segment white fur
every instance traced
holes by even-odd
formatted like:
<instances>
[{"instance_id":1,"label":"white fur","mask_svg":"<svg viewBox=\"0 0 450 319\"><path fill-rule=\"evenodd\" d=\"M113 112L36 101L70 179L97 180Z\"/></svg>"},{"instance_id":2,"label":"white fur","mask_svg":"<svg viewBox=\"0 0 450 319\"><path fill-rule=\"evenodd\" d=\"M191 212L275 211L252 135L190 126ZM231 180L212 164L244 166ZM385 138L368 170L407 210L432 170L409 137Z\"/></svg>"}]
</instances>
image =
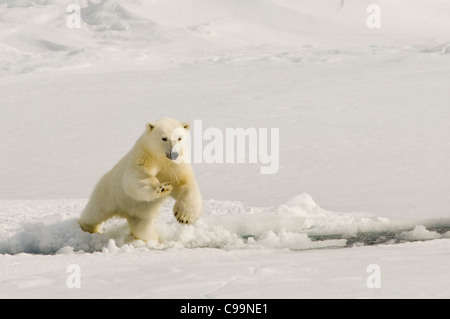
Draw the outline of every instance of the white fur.
<instances>
[{"instance_id":1,"label":"white fur","mask_svg":"<svg viewBox=\"0 0 450 319\"><path fill-rule=\"evenodd\" d=\"M173 211L175 216L179 223L193 223L199 218L202 212L202 199L190 164L184 162L178 163L168 158L172 149L177 149L181 156L183 152L178 139L186 136L188 125L169 118L164 118L154 123L149 123L146 130L138 140L133 148L120 162L99 181L85 209L80 216L79 223L83 230L93 233L98 231L101 223L114 216L126 218L134 236L145 241L152 240L158 241L158 236L155 225L161 206L169 194L176 200ZM161 139L167 137L167 142Z\"/></svg>"}]
</instances>

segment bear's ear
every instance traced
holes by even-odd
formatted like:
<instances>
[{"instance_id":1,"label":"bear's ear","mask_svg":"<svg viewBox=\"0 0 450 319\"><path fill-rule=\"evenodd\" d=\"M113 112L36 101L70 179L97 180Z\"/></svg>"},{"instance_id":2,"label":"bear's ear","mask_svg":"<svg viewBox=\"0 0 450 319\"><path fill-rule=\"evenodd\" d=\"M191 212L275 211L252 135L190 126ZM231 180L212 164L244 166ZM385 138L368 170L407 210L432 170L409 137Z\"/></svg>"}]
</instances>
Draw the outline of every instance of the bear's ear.
<instances>
[{"instance_id":1,"label":"bear's ear","mask_svg":"<svg viewBox=\"0 0 450 319\"><path fill-rule=\"evenodd\" d=\"M155 128L156 124L154 123L147 123L146 126L147 131L150 132Z\"/></svg>"},{"instance_id":2,"label":"bear's ear","mask_svg":"<svg viewBox=\"0 0 450 319\"><path fill-rule=\"evenodd\" d=\"M190 124L185 122L186 123L182 123L183 128L187 129L188 131L190 128Z\"/></svg>"}]
</instances>

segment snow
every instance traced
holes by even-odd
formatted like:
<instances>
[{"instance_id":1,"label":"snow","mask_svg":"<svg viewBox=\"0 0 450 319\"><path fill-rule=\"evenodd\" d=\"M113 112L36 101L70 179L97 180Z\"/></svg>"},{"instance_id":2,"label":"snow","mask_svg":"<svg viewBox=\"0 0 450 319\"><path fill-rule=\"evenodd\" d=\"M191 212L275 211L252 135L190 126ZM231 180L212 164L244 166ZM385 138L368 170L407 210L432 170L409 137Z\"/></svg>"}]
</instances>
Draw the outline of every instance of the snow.
<instances>
[{"instance_id":1,"label":"snow","mask_svg":"<svg viewBox=\"0 0 450 319\"><path fill-rule=\"evenodd\" d=\"M102 234L86 234L78 227L77 216L87 201L76 200L0 201L0 279L1 283L0 297L25 298L209 298L325 298L338 296L342 298L366 298L429 297L448 298L448 252L450 232L440 234L417 225L413 230L398 233L398 237L402 242L413 241L397 245L387 245L346 248L347 239L315 239L312 235L342 234L349 239L362 232L403 229L409 225L362 213L338 213L321 209L308 194L302 194L277 207L246 207L241 203L211 200L206 202L205 214L195 226L178 224L171 216L170 203L164 206L158 224L162 243L138 241L131 237L126 222L118 219L105 223ZM382 289L375 291L367 287L367 267L373 264L380 265L382 273ZM76 264L81 270L81 289L69 289L66 283L70 274L66 268Z\"/></svg>"},{"instance_id":2,"label":"snow","mask_svg":"<svg viewBox=\"0 0 450 319\"><path fill-rule=\"evenodd\" d=\"M376 217L357 214L351 216L326 211L319 208L310 211L307 205L313 202L311 197L304 194L294 199L296 206L285 205L264 208L246 207L238 203L219 202L212 200L206 202L205 213L201 220L194 226L180 226L171 215L172 202L168 202L163 209L158 224L161 243L149 242L145 243L133 238L125 221L120 219L114 219L104 224L102 234L89 234L82 231L78 225L77 218L86 201L42 201L26 203L6 201L1 207L3 212L1 216L5 222L1 230L2 240L0 244L0 253L13 254L27 253L36 254L80 253L101 251L106 252L179 248L194 248L211 247L223 249L286 248L297 250L331 247L345 247L346 239L334 240L312 241L308 236L308 232L315 235L319 234L342 233L346 231L349 236L363 230L394 227L387 222ZM297 205L303 196L309 200L305 206ZM36 220L30 222L31 211Z\"/></svg>"},{"instance_id":3,"label":"snow","mask_svg":"<svg viewBox=\"0 0 450 319\"><path fill-rule=\"evenodd\" d=\"M450 157L449 129L450 7L447 0L378 0L381 11L381 29L369 29L366 24L368 1L321 0L106 0L96 1L0 0L0 297L78 297L223 298L294 298L339 297L344 298L449 297ZM97 180L128 151L145 127L145 123L167 115L185 121L202 120L203 128L280 128L280 168L275 175L260 175L260 164L193 164L205 202L205 214L196 226L178 225L171 216L171 201L163 207L158 224L162 243L133 240L124 220L115 219L105 223L102 235L82 233L76 222ZM81 268L81 289L67 288L67 266L74 264ZM381 289L367 288L368 265L379 264L381 271ZM69 28L67 7L72 4L81 5L81 28ZM362 233L388 237L383 245L365 246L358 241Z\"/></svg>"},{"instance_id":4,"label":"snow","mask_svg":"<svg viewBox=\"0 0 450 319\"><path fill-rule=\"evenodd\" d=\"M413 241L418 240L427 240L445 238L450 238L450 232L446 232L445 234L439 234L439 233L435 231L431 231L427 230L425 226L419 225L418 225L411 231L406 232L402 232L402 233L398 235L399 238Z\"/></svg>"}]
</instances>

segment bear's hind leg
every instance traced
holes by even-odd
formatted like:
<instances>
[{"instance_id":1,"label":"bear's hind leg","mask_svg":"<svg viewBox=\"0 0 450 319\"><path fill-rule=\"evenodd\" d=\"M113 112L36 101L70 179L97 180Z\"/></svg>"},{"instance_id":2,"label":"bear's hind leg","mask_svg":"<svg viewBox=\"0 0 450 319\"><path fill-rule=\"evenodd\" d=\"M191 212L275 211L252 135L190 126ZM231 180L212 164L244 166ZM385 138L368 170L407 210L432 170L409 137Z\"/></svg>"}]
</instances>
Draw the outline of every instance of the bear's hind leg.
<instances>
[{"instance_id":1,"label":"bear's hind leg","mask_svg":"<svg viewBox=\"0 0 450 319\"><path fill-rule=\"evenodd\" d=\"M161 198L147 204L142 207L138 207L130 212L123 214L119 215L126 218L133 236L137 239L145 241L151 241L159 242L159 238L158 233L156 227L156 222L160 212L161 207L165 200L165 198Z\"/></svg>"},{"instance_id":2,"label":"bear's hind leg","mask_svg":"<svg viewBox=\"0 0 450 319\"><path fill-rule=\"evenodd\" d=\"M79 222L78 220L80 226L83 231L91 233L95 233L99 232L99 230L101 223L99 224L93 225L95 224L89 224L85 222L80 219L79 218Z\"/></svg>"},{"instance_id":3,"label":"bear's hind leg","mask_svg":"<svg viewBox=\"0 0 450 319\"><path fill-rule=\"evenodd\" d=\"M151 218L145 219L134 217L128 217L127 220L130 227L131 232L135 238L145 241L150 241L150 240L154 241L159 242L159 237L155 225L155 218L149 217Z\"/></svg>"},{"instance_id":4,"label":"bear's hind leg","mask_svg":"<svg viewBox=\"0 0 450 319\"><path fill-rule=\"evenodd\" d=\"M82 230L86 232L92 233L96 233L100 231L100 227L104 221L108 220L116 214L112 214L114 213L108 214L94 209L88 205L79 218L78 222Z\"/></svg>"}]
</instances>

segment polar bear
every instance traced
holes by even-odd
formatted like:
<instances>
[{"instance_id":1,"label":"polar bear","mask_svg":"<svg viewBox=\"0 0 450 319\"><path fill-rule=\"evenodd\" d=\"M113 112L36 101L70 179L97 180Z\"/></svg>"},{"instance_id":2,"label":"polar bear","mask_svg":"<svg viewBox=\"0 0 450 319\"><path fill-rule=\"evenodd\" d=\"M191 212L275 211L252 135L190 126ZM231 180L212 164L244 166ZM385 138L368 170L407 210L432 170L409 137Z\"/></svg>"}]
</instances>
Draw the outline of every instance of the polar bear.
<instances>
[{"instance_id":1,"label":"polar bear","mask_svg":"<svg viewBox=\"0 0 450 319\"><path fill-rule=\"evenodd\" d=\"M145 131L128 154L110 171L102 177L95 188L87 205L79 219L79 224L83 230L91 233L98 232L101 224L115 215L126 219L135 238L147 241L151 240L160 241L155 227L155 222L159 214L160 208L169 195L175 199L173 210L174 216L180 224L190 224L195 222L200 216L202 212L202 198L189 161L186 161L187 152L184 141L189 137L189 124L179 122L170 118L163 118L154 123L147 123Z\"/></svg>"}]
</instances>

